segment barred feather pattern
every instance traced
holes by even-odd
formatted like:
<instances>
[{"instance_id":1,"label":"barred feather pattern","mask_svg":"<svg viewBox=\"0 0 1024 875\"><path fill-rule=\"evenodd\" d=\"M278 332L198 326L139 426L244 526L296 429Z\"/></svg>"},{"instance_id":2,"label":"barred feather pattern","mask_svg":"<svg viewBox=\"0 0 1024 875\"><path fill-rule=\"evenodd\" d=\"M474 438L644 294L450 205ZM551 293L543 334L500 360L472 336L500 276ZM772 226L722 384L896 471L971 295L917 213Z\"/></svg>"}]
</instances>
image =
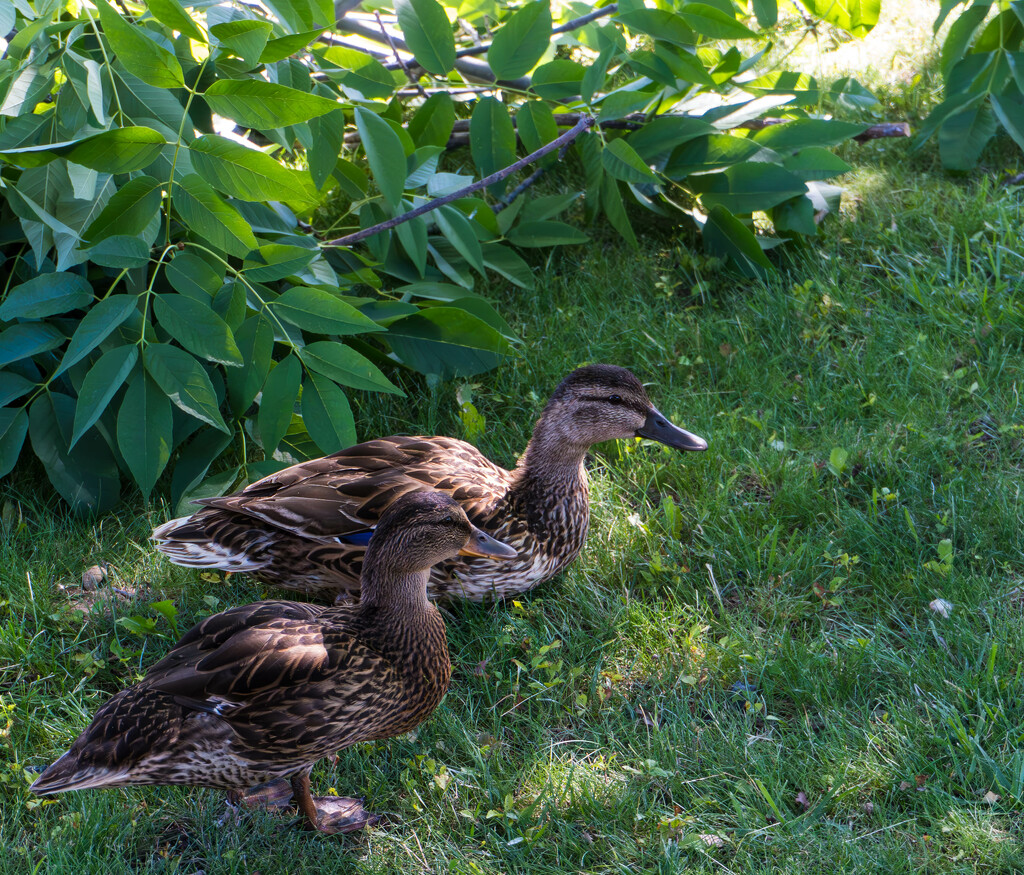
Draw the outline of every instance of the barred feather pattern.
<instances>
[{"instance_id":1,"label":"barred feather pattern","mask_svg":"<svg viewBox=\"0 0 1024 875\"><path fill-rule=\"evenodd\" d=\"M369 531L394 500L409 492L430 489L446 493L461 505L472 523L517 550L517 558L503 561L460 556L433 567L427 591L431 599L458 597L478 601L522 593L557 574L577 557L585 541L589 522L589 494L585 469L579 459L554 476L538 476L521 465L511 472L499 467L468 443L453 438L392 436L366 442L326 457L290 467L253 484L237 494L207 501L207 506L190 517L170 521L154 531L157 548L178 564L246 572L271 585L324 598L356 599L366 545L345 540Z\"/></svg>"},{"instance_id":2,"label":"barred feather pattern","mask_svg":"<svg viewBox=\"0 0 1024 875\"><path fill-rule=\"evenodd\" d=\"M443 621L436 609L425 602L419 617L362 604L328 607L269 600L220 612L197 625L138 684L110 698L67 752L42 774L31 789L40 794L87 788L148 784L186 784L238 790L278 777L288 777L308 770L316 760L360 741L388 738L413 729L437 707L448 686L450 667Z\"/></svg>"}]
</instances>

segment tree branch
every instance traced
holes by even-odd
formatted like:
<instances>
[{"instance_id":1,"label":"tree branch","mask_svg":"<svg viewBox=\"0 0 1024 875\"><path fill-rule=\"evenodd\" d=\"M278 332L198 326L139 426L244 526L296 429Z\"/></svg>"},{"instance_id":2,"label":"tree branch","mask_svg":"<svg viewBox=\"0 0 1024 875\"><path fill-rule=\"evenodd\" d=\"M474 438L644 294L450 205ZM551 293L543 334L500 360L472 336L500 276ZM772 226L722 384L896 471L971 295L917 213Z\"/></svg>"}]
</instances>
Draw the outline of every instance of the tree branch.
<instances>
[{"instance_id":1,"label":"tree branch","mask_svg":"<svg viewBox=\"0 0 1024 875\"><path fill-rule=\"evenodd\" d=\"M582 115L572 128L539 149L516 162L470 185L442 197L433 200L402 215L346 236L328 242L322 245L336 247L347 246L394 227L500 181L554 151L568 146L582 133L592 127L597 119L588 115Z\"/></svg>"}]
</instances>

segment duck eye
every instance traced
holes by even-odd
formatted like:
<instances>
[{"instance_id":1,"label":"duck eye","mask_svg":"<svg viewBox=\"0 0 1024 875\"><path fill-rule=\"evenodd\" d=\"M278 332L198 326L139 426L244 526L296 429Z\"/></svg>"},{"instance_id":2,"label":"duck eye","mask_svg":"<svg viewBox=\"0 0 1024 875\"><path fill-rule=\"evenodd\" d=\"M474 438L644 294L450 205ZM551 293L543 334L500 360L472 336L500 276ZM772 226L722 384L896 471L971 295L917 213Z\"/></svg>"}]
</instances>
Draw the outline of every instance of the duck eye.
<instances>
[{"instance_id":1,"label":"duck eye","mask_svg":"<svg viewBox=\"0 0 1024 875\"><path fill-rule=\"evenodd\" d=\"M623 400L620 395L616 394L611 394L607 399L608 403L615 404L615 405L623 403Z\"/></svg>"}]
</instances>

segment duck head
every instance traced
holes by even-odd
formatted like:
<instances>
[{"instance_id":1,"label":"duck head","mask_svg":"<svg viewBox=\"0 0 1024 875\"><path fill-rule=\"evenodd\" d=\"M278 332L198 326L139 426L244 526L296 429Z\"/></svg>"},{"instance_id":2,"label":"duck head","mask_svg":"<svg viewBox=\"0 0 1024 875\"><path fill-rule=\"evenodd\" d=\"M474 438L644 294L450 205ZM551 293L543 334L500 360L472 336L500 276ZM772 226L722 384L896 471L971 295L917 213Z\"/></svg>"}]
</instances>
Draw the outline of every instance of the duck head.
<instances>
[{"instance_id":1,"label":"duck head","mask_svg":"<svg viewBox=\"0 0 1024 875\"><path fill-rule=\"evenodd\" d=\"M586 447L606 440L639 437L647 438L681 450L706 451L708 444L704 439L675 425L654 407L640 381L627 369L611 365L596 364L579 368L570 373L557 387L542 415L538 428L550 432L548 436L569 445Z\"/></svg>"},{"instance_id":2,"label":"duck head","mask_svg":"<svg viewBox=\"0 0 1024 875\"><path fill-rule=\"evenodd\" d=\"M517 554L515 550L472 525L462 507L447 494L433 491L410 492L395 500L378 522L368 546L363 569L379 567L394 573L427 572L433 565L458 555L503 559L514 558Z\"/></svg>"}]
</instances>

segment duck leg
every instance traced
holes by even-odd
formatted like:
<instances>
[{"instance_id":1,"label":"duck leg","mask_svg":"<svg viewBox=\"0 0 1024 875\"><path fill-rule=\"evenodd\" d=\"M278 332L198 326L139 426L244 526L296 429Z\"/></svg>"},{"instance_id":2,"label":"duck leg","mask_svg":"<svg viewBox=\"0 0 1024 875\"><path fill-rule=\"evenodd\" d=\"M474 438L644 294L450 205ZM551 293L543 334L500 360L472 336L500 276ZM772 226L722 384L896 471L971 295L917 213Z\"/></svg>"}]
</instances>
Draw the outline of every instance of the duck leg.
<instances>
[{"instance_id":1,"label":"duck leg","mask_svg":"<svg viewBox=\"0 0 1024 875\"><path fill-rule=\"evenodd\" d=\"M261 808L274 810L287 808L294 793L287 779L277 778L258 784L243 791L232 790L228 792L228 802L236 806L240 805L250 808Z\"/></svg>"},{"instance_id":2,"label":"duck leg","mask_svg":"<svg viewBox=\"0 0 1024 875\"><path fill-rule=\"evenodd\" d=\"M380 821L380 817L365 810L360 799L348 797L311 797L309 773L302 773L291 778L291 785L296 803L309 828L330 834L347 833L357 831L368 825L373 827Z\"/></svg>"}]
</instances>

